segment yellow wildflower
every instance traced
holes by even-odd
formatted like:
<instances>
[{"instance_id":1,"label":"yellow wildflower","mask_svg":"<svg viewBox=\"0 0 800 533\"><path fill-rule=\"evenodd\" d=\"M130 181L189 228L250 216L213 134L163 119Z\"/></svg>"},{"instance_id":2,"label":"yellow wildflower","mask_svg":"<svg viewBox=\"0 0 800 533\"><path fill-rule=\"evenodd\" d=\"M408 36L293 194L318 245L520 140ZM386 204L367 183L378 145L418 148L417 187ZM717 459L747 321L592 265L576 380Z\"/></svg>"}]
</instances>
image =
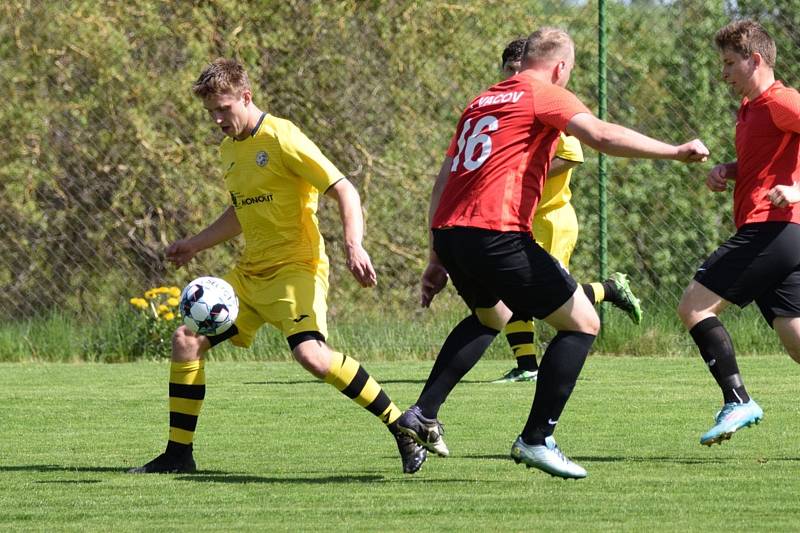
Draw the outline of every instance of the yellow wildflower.
<instances>
[{"instance_id":1,"label":"yellow wildflower","mask_svg":"<svg viewBox=\"0 0 800 533\"><path fill-rule=\"evenodd\" d=\"M130 304L139 309L143 309L147 308L148 305L146 300L142 298L136 297L129 299Z\"/></svg>"},{"instance_id":2,"label":"yellow wildflower","mask_svg":"<svg viewBox=\"0 0 800 533\"><path fill-rule=\"evenodd\" d=\"M173 286L172 286L168 288L168 294L173 298L179 298L179 297L181 293L181 289L177 287Z\"/></svg>"},{"instance_id":3,"label":"yellow wildflower","mask_svg":"<svg viewBox=\"0 0 800 533\"><path fill-rule=\"evenodd\" d=\"M179 299L176 297L172 297L167 299L167 305L171 306L172 307L177 307L179 304Z\"/></svg>"},{"instance_id":4,"label":"yellow wildflower","mask_svg":"<svg viewBox=\"0 0 800 533\"><path fill-rule=\"evenodd\" d=\"M168 312L162 317L167 321L171 321L175 319L175 314L172 312Z\"/></svg>"}]
</instances>

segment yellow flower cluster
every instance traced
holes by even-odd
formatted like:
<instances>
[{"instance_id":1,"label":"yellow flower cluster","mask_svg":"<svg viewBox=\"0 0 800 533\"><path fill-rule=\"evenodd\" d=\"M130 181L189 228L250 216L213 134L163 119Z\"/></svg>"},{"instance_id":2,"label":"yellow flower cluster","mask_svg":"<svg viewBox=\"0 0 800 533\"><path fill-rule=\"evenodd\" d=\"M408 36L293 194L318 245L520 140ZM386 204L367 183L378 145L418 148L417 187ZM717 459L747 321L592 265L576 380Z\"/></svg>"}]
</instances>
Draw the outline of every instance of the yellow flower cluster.
<instances>
[{"instance_id":1,"label":"yellow flower cluster","mask_svg":"<svg viewBox=\"0 0 800 533\"><path fill-rule=\"evenodd\" d=\"M180 289L177 286L151 288L144 292L144 298L140 297L134 297L129 300L130 304L136 308L145 312L149 310L155 320L162 320L170 321L174 320L176 316L175 312L179 304Z\"/></svg>"}]
</instances>

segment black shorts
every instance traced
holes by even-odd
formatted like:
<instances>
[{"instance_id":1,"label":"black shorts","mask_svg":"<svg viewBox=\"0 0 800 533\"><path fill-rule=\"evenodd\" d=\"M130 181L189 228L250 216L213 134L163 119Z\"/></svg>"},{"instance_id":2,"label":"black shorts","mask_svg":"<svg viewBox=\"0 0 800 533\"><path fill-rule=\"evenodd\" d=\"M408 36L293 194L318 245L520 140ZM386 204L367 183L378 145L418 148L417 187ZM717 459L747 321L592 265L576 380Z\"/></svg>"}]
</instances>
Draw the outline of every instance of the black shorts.
<instances>
[{"instance_id":1,"label":"black shorts","mask_svg":"<svg viewBox=\"0 0 800 533\"><path fill-rule=\"evenodd\" d=\"M694 277L696 281L719 296L741 307L755 301L767 322L771 325L775 317L800 317L800 225L786 222L749 223L741 227L734 236L720 246L703 264L697 271Z\"/></svg>"},{"instance_id":2,"label":"black shorts","mask_svg":"<svg viewBox=\"0 0 800 533\"><path fill-rule=\"evenodd\" d=\"M503 232L474 228L457 227L433 230L433 247L442 262L459 294L471 310L477 308L491 308L501 299L519 319L544 318L563 305L577 289L577 284L561 264L537 244L529 232Z\"/></svg>"}]
</instances>

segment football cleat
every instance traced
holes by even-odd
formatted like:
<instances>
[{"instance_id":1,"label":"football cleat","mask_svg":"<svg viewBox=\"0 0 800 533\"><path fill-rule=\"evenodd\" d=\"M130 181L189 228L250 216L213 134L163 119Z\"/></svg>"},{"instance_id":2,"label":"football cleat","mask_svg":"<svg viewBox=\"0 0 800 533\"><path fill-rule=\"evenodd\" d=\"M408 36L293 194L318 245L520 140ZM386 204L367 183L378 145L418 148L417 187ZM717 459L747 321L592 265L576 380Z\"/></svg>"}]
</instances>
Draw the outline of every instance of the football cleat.
<instances>
[{"instance_id":1,"label":"football cleat","mask_svg":"<svg viewBox=\"0 0 800 533\"><path fill-rule=\"evenodd\" d=\"M627 275L619 272L615 272L609 277L609 281L614 284L618 296L618 300L612 303L621 310L625 311L631 320L637 325L641 323L643 314L640 300L632 293Z\"/></svg>"},{"instance_id":2,"label":"football cleat","mask_svg":"<svg viewBox=\"0 0 800 533\"><path fill-rule=\"evenodd\" d=\"M763 417L763 411L752 398L748 403L739 403L733 402L724 404L723 408L718 412L715 418L716 424L703 435L700 439L700 443L707 446L717 443L721 444L724 440L728 440L739 429L759 423Z\"/></svg>"},{"instance_id":3,"label":"football cleat","mask_svg":"<svg viewBox=\"0 0 800 533\"><path fill-rule=\"evenodd\" d=\"M427 457L427 449L419 445L411 436L400 431L396 422L388 426L396 441L398 449L402 462L403 472L407 474L414 474L421 468Z\"/></svg>"},{"instance_id":4,"label":"football cleat","mask_svg":"<svg viewBox=\"0 0 800 533\"><path fill-rule=\"evenodd\" d=\"M493 383L527 382L533 382L537 381L538 375L538 370L525 370L518 368L513 368L500 378L490 382Z\"/></svg>"},{"instance_id":5,"label":"football cleat","mask_svg":"<svg viewBox=\"0 0 800 533\"><path fill-rule=\"evenodd\" d=\"M511 450L511 457L517 464L523 463L529 468L537 468L556 477L568 479L581 479L587 476L586 470L570 460L561 452L552 436L546 437L544 445L529 445L525 443L520 434L513 444Z\"/></svg>"},{"instance_id":6,"label":"football cleat","mask_svg":"<svg viewBox=\"0 0 800 533\"><path fill-rule=\"evenodd\" d=\"M173 453L171 454L163 453L143 466L129 469L126 473L137 474L160 473L177 473L179 474L196 472L196 464L193 458L191 447L187 452L177 454Z\"/></svg>"},{"instance_id":7,"label":"football cleat","mask_svg":"<svg viewBox=\"0 0 800 533\"><path fill-rule=\"evenodd\" d=\"M419 445L440 456L445 457L449 455L449 450L443 440L442 436L444 432L442 424L436 419L430 419L423 416L419 407L415 405L404 412L396 422L399 430L413 438Z\"/></svg>"}]
</instances>

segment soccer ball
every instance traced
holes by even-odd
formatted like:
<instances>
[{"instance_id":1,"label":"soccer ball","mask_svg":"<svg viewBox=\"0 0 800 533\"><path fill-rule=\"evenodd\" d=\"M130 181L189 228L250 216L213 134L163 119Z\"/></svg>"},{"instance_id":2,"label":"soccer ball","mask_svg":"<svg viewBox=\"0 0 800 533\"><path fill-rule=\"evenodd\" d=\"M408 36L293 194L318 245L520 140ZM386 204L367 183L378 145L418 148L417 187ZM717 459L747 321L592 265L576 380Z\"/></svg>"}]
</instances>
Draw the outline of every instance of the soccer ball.
<instances>
[{"instance_id":1,"label":"soccer ball","mask_svg":"<svg viewBox=\"0 0 800 533\"><path fill-rule=\"evenodd\" d=\"M238 314L238 300L231 285L224 280L213 277L200 277L190 282L182 291L179 305L184 324L193 332L208 336L213 336L227 331L233 324Z\"/></svg>"}]
</instances>

